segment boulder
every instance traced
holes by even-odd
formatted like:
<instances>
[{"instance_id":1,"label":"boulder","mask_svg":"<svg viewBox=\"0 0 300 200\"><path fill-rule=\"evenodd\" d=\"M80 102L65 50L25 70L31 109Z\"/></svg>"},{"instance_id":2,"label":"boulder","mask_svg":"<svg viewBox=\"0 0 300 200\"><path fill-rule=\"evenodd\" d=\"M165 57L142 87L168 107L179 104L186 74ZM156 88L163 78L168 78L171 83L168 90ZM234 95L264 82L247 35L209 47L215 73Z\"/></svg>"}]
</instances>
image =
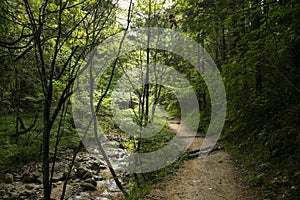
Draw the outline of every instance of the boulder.
<instances>
[{"instance_id":1,"label":"boulder","mask_svg":"<svg viewBox=\"0 0 300 200\"><path fill-rule=\"evenodd\" d=\"M82 178L84 179L91 178L92 178L92 173L89 171L87 171Z\"/></svg>"},{"instance_id":2,"label":"boulder","mask_svg":"<svg viewBox=\"0 0 300 200\"><path fill-rule=\"evenodd\" d=\"M24 188L28 190L32 190L36 187L35 186L31 184L27 184L23 187L26 187Z\"/></svg>"},{"instance_id":3,"label":"boulder","mask_svg":"<svg viewBox=\"0 0 300 200\"><path fill-rule=\"evenodd\" d=\"M69 180L75 179L76 177L76 175L74 171L72 170L68 178L69 178ZM68 175L69 171L67 168L64 172L63 177L64 175L64 179L66 179Z\"/></svg>"},{"instance_id":4,"label":"boulder","mask_svg":"<svg viewBox=\"0 0 300 200\"><path fill-rule=\"evenodd\" d=\"M99 163L95 163L95 162L91 164L90 169L94 171L99 171L100 169L100 164Z\"/></svg>"},{"instance_id":5,"label":"boulder","mask_svg":"<svg viewBox=\"0 0 300 200\"><path fill-rule=\"evenodd\" d=\"M25 183L39 183L38 179L39 177L40 176L36 173L31 173L27 174L24 174L22 178L22 181Z\"/></svg>"},{"instance_id":6,"label":"boulder","mask_svg":"<svg viewBox=\"0 0 300 200\"><path fill-rule=\"evenodd\" d=\"M76 174L77 178L83 178L84 175L88 172L87 169L81 167L77 169Z\"/></svg>"},{"instance_id":7,"label":"boulder","mask_svg":"<svg viewBox=\"0 0 300 200\"><path fill-rule=\"evenodd\" d=\"M85 191L83 192L88 191L94 191L98 189L93 185L94 184L84 182L85 183L82 183L80 184L82 191Z\"/></svg>"},{"instance_id":8,"label":"boulder","mask_svg":"<svg viewBox=\"0 0 300 200\"><path fill-rule=\"evenodd\" d=\"M97 182L93 179L92 178L88 178L84 180L85 183L89 183L96 187L97 186Z\"/></svg>"}]
</instances>

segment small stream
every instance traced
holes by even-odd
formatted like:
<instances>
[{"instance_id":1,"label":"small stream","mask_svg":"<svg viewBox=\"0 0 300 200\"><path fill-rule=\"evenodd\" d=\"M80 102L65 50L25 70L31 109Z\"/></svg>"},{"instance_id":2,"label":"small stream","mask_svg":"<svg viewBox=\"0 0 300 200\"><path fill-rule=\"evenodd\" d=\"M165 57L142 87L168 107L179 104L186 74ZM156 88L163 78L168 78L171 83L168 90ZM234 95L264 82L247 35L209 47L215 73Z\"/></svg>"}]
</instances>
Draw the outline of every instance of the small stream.
<instances>
[{"instance_id":1,"label":"small stream","mask_svg":"<svg viewBox=\"0 0 300 200\"><path fill-rule=\"evenodd\" d=\"M74 200L88 200L86 199L108 200L121 199L123 195L118 188L113 178L107 165L97 149L96 147L91 151L80 151L78 154L69 179L65 196L65 199ZM42 164L40 163L32 162L25 165L17 172L13 172L9 171L5 174L3 179L0 184L0 198L9 199L30 199L35 200L43 198L42 171ZM67 150L63 152L59 152L60 156L58 156L54 171L52 192L51 194L51 198L56 199L60 199L61 194L66 175L69 169L73 154L73 150ZM127 154L126 150L118 148L107 152L109 158L115 161L113 166L119 176L122 177L126 174L122 171L122 167L125 163ZM122 183L126 188L126 183ZM53 165L50 162L50 167Z\"/></svg>"}]
</instances>

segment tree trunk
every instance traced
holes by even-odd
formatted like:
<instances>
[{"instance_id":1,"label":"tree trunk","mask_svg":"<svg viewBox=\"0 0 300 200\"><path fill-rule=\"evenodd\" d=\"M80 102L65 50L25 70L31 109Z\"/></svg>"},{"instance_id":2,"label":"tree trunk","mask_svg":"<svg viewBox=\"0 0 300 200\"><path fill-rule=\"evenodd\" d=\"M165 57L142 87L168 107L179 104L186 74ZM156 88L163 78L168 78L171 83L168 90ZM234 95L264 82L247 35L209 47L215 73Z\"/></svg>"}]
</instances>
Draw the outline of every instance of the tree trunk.
<instances>
[{"instance_id":1,"label":"tree trunk","mask_svg":"<svg viewBox=\"0 0 300 200\"><path fill-rule=\"evenodd\" d=\"M43 144L42 163L43 181L44 195L44 199L46 200L50 200L51 192L50 182L49 177L49 153L50 139L50 135L51 127L49 121L50 123L50 112L51 104L49 98L49 94L45 101L45 106L43 116L43 123L44 127L43 132Z\"/></svg>"}]
</instances>

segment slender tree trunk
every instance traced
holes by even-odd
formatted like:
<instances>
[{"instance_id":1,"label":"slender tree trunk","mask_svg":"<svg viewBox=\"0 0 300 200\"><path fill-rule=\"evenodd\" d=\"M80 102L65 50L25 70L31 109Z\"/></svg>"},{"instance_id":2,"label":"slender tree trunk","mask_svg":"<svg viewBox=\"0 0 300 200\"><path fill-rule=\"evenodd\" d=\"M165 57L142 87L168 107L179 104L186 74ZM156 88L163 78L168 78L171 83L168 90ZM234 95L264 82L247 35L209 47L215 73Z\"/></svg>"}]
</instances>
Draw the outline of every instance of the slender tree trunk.
<instances>
[{"instance_id":1,"label":"slender tree trunk","mask_svg":"<svg viewBox=\"0 0 300 200\"><path fill-rule=\"evenodd\" d=\"M150 88L149 81L149 66L150 60L149 62L150 58L149 59L150 55L150 50L151 49L147 48L147 61L145 82L145 89L144 93L145 97L145 112L144 114L145 118L144 116L145 125L147 125L149 116L149 92Z\"/></svg>"},{"instance_id":2,"label":"slender tree trunk","mask_svg":"<svg viewBox=\"0 0 300 200\"><path fill-rule=\"evenodd\" d=\"M44 104L43 121L44 128L43 133L43 150L42 159L43 165L42 163L43 178L44 198L46 200L50 200L51 192L50 180L49 173L49 157L50 137L51 128L50 115L51 106L52 94L52 85L49 84L47 95L47 97L45 100Z\"/></svg>"},{"instance_id":3,"label":"slender tree trunk","mask_svg":"<svg viewBox=\"0 0 300 200\"><path fill-rule=\"evenodd\" d=\"M99 141L98 131L97 127L98 123L94 106L94 100L93 95L94 83L93 72L92 70L93 66L91 66L90 69L90 103L92 115L93 124L93 128L98 147L100 151L103 156L105 161L107 164L110 171L112 175L114 180L118 187L127 198L128 195L125 189L122 185L118 178L118 177L104 149L100 140Z\"/></svg>"},{"instance_id":4,"label":"slender tree trunk","mask_svg":"<svg viewBox=\"0 0 300 200\"><path fill-rule=\"evenodd\" d=\"M151 0L149 0L149 4L148 23L148 28L147 41L146 64L146 69L145 86L145 93L144 91L146 103L145 106L145 125L147 125L149 116L149 92L150 88L149 81L149 73L150 55L150 47L149 49L151 35L150 32L151 21L150 17L151 13Z\"/></svg>"}]
</instances>

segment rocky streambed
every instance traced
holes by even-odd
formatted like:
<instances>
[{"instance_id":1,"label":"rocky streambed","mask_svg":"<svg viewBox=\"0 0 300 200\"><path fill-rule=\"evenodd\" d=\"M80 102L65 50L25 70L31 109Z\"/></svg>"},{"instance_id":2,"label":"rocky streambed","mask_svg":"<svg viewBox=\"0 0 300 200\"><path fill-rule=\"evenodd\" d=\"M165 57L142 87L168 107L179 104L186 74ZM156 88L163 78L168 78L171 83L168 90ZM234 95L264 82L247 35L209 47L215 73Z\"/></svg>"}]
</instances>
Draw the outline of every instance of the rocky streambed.
<instances>
[{"instance_id":1,"label":"rocky streambed","mask_svg":"<svg viewBox=\"0 0 300 200\"><path fill-rule=\"evenodd\" d=\"M99 156L99 152L96 148L93 152L82 151L78 153L75 163L71 171L66 190L65 199L73 200L74 199L97 199L101 200L116 199L122 199L123 195L120 191L115 183L107 166L103 159ZM17 171L8 171L1 177L0 186L0 199L43 199L42 170L42 163L33 162L25 165ZM52 188L51 199L60 199L63 190L63 186L69 170L72 159L72 151L70 150L59 154L61 155L56 160L52 182ZM113 149L109 154L122 163L122 161L127 154L125 149ZM119 166L114 166L119 176L126 177ZM129 183L121 182L125 187L129 185ZM50 167L53 165L50 162Z\"/></svg>"}]
</instances>

